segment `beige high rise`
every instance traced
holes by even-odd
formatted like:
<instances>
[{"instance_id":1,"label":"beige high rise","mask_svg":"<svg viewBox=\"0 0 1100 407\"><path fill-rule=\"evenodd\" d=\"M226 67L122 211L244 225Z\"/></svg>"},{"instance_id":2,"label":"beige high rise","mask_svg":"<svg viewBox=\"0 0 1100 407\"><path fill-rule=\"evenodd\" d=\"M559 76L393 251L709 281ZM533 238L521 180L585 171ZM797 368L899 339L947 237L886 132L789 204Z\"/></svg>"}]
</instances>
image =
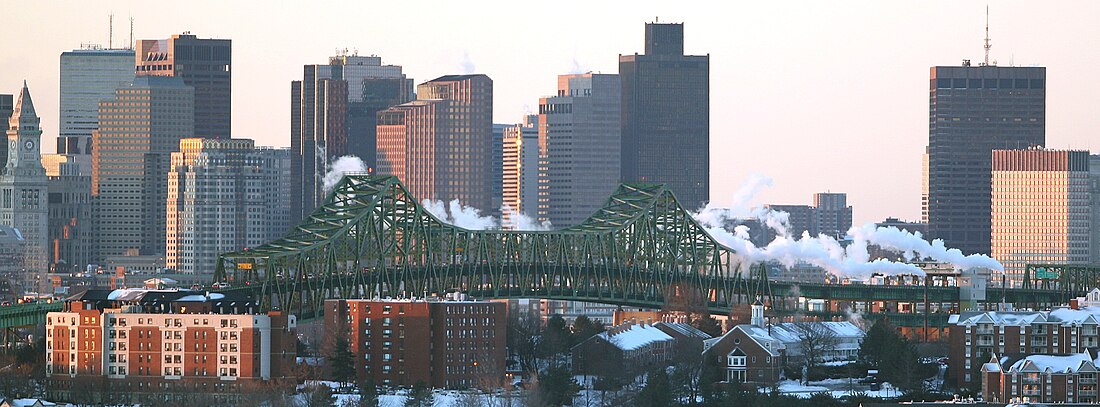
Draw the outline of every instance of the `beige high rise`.
<instances>
[{"instance_id":1,"label":"beige high rise","mask_svg":"<svg viewBox=\"0 0 1100 407\"><path fill-rule=\"evenodd\" d=\"M1004 264L1008 286L1019 287L1023 280L1023 273L1027 263L1085 264L1089 261L1091 212L1088 180L1089 168L1089 154L1085 151L1061 151L1038 149L1021 150L993 150L992 157L991 241L993 257Z\"/></svg>"}]
</instances>

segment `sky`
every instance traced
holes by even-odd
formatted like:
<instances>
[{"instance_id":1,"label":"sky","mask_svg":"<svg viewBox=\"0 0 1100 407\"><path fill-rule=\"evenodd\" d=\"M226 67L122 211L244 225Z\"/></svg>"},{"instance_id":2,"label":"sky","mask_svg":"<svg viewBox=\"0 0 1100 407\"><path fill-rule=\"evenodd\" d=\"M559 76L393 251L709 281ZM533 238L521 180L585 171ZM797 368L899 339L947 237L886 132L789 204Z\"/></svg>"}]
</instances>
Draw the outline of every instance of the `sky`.
<instances>
[{"instance_id":1,"label":"sky","mask_svg":"<svg viewBox=\"0 0 1100 407\"><path fill-rule=\"evenodd\" d=\"M383 63L401 65L417 84L445 74L485 73L494 80L494 123L516 123L527 112L537 111L538 97L556 93L556 75L580 72L618 73L618 54L643 53L644 22L684 22L686 53L711 56L711 199L718 204L730 203L739 185L753 173L772 177L775 185L759 194L755 203L811 204L813 192L847 192L857 225L891 216L915 220L920 218L921 159L927 140L929 67L982 61L986 2L963 1L845 2L778 1L672 2L667 1L605 2L558 1L548 2L309 1L68 2L47 0L30 2L1 1L0 93L17 93L24 79L28 81L43 128L43 144L49 153L58 132L59 54L88 42L108 43L108 14L115 13L114 46L128 43L128 18L133 17L135 39L163 39L187 30L201 38L233 39L233 137L255 139L261 145L289 146L290 81L302 78L302 65L323 63L339 49L382 57ZM1100 36L1100 2L1075 1L1055 2L990 1L991 58L1001 66L1047 66L1047 147L1100 150L1099 80L1100 50L1094 43Z\"/></svg>"}]
</instances>

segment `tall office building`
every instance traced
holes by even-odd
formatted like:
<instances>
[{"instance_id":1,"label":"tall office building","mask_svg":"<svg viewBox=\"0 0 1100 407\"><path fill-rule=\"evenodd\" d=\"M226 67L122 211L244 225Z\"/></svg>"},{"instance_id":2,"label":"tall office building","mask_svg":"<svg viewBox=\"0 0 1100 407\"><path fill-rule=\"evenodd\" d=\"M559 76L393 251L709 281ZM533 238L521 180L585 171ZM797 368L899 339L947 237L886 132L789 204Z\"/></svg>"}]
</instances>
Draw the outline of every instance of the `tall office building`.
<instances>
[{"instance_id":1,"label":"tall office building","mask_svg":"<svg viewBox=\"0 0 1100 407\"><path fill-rule=\"evenodd\" d=\"M1088 151L1060 151L1037 149L1021 150L994 150L992 154L991 255L1003 264L1009 286L1019 287L1023 279L1024 266L1029 263L1084 264L1090 260L1091 216L1089 181L1090 165Z\"/></svg>"},{"instance_id":2,"label":"tall office building","mask_svg":"<svg viewBox=\"0 0 1100 407\"><path fill-rule=\"evenodd\" d=\"M95 235L91 194L91 154L45 154L42 160L48 182L48 258L50 270L57 273L71 273L85 270L88 265L95 263Z\"/></svg>"},{"instance_id":3,"label":"tall office building","mask_svg":"<svg viewBox=\"0 0 1100 407\"><path fill-rule=\"evenodd\" d=\"M165 246L167 183L170 154L178 150L180 139L193 136L194 104L194 90L177 77L138 76L129 86L118 89L114 98L101 101L99 105L99 129L93 134L92 181L92 193L97 222L97 259L136 253L145 254L163 254Z\"/></svg>"},{"instance_id":4,"label":"tall office building","mask_svg":"<svg viewBox=\"0 0 1100 407\"><path fill-rule=\"evenodd\" d=\"M491 162L490 177L491 175L490 185L492 189L490 193L491 201L490 206L492 216L499 218L503 217L502 207L504 203L503 197L504 151L504 146L505 132L509 129L514 128L516 124L508 124L494 123L492 126Z\"/></svg>"},{"instance_id":5,"label":"tall office building","mask_svg":"<svg viewBox=\"0 0 1100 407\"><path fill-rule=\"evenodd\" d=\"M213 274L218 256L222 253L258 246L282 236L288 228L289 200L290 186L286 179L289 174L290 154L288 149L256 148L253 140L245 139L222 140L191 138L180 140L178 152L171 153L171 165L168 177L166 248L166 267L185 274Z\"/></svg>"},{"instance_id":6,"label":"tall office building","mask_svg":"<svg viewBox=\"0 0 1100 407\"><path fill-rule=\"evenodd\" d=\"M7 123L14 109L14 99L12 94L0 94L0 119L3 123ZM0 144L0 163L7 163L7 156L8 146L6 142Z\"/></svg>"},{"instance_id":7,"label":"tall office building","mask_svg":"<svg viewBox=\"0 0 1100 407\"><path fill-rule=\"evenodd\" d=\"M684 56L683 24L668 24L646 23L645 28L645 55L619 55L619 64L622 86L622 180L626 182L657 182L666 184L685 208L696 210L709 200L709 56Z\"/></svg>"},{"instance_id":8,"label":"tall office building","mask_svg":"<svg viewBox=\"0 0 1100 407\"><path fill-rule=\"evenodd\" d=\"M63 52L60 57L60 121L59 136L57 140L57 154L73 155L75 160L85 167L80 170L87 175L90 173L92 134L98 127L98 101L113 97L117 89L131 82L135 75L135 52L131 49L105 49L90 45L77 50Z\"/></svg>"},{"instance_id":9,"label":"tall office building","mask_svg":"<svg viewBox=\"0 0 1100 407\"><path fill-rule=\"evenodd\" d=\"M578 224L591 215L606 202L607 197L618 187L621 166L620 149L622 145L621 120L621 84L619 75L609 74L559 75L557 95L540 98L539 111L539 135L540 159L545 170L542 176L546 187L538 191L545 204L539 207L539 221L549 221L554 227L568 227Z\"/></svg>"},{"instance_id":10,"label":"tall office building","mask_svg":"<svg viewBox=\"0 0 1100 407\"><path fill-rule=\"evenodd\" d=\"M1091 223L1090 228L1091 234L1089 251L1090 255L1089 264L1100 264L1100 155L1089 155L1089 179L1088 177L1090 200L1090 219Z\"/></svg>"},{"instance_id":11,"label":"tall office building","mask_svg":"<svg viewBox=\"0 0 1100 407\"><path fill-rule=\"evenodd\" d=\"M486 74L444 76L418 86L418 100L390 108L378 114L378 173L398 176L418 199L432 199L446 201L457 199L465 205L487 212L492 210L491 186L492 148L492 81Z\"/></svg>"},{"instance_id":12,"label":"tall office building","mask_svg":"<svg viewBox=\"0 0 1100 407\"><path fill-rule=\"evenodd\" d=\"M376 166L377 115L381 110L410 101L413 96L413 81L402 73L402 66L382 65L380 56L340 55L330 57L328 65L305 65L302 81L292 81L292 115L291 144L294 158L292 178L294 182L292 216L295 220L304 218L324 200L324 192L320 182L331 160L344 155L352 155L360 158L369 169Z\"/></svg>"},{"instance_id":13,"label":"tall office building","mask_svg":"<svg viewBox=\"0 0 1100 407\"><path fill-rule=\"evenodd\" d=\"M182 78L184 84L194 89L193 133L196 137L224 139L231 137L232 41L228 39L200 39L188 32L162 40L141 40L137 43L136 58L136 76L166 76Z\"/></svg>"},{"instance_id":14,"label":"tall office building","mask_svg":"<svg viewBox=\"0 0 1100 407\"><path fill-rule=\"evenodd\" d=\"M836 238L843 238L851 227L853 221L852 216L853 214L852 207L847 205L846 198L846 193L815 193L813 197L816 211L818 232Z\"/></svg>"},{"instance_id":15,"label":"tall office building","mask_svg":"<svg viewBox=\"0 0 1100 407\"><path fill-rule=\"evenodd\" d=\"M787 231L793 236L801 236L804 232L814 237L823 234L838 239L843 238L852 225L853 220L853 208L847 205L846 198L846 193L815 193L813 197L814 205L765 205L766 209L789 213L788 221L791 228ZM769 230L766 241L770 241L774 237Z\"/></svg>"},{"instance_id":16,"label":"tall office building","mask_svg":"<svg viewBox=\"0 0 1100 407\"><path fill-rule=\"evenodd\" d=\"M330 158L345 155L346 142L347 82L335 79L315 79L307 67L305 80L292 82L291 152L292 156L291 171L291 222L297 222L311 213L324 200L323 180Z\"/></svg>"},{"instance_id":17,"label":"tall office building","mask_svg":"<svg viewBox=\"0 0 1100 407\"><path fill-rule=\"evenodd\" d=\"M27 271L20 276L25 289L42 290L46 289L47 255L47 182L45 172L41 163L40 146L41 137L40 120L36 113L28 87L25 81L8 121L6 144L8 148L7 160L4 167L0 172L0 223L17 229L24 239L23 268Z\"/></svg>"},{"instance_id":18,"label":"tall office building","mask_svg":"<svg viewBox=\"0 0 1100 407\"><path fill-rule=\"evenodd\" d=\"M991 151L1001 149L1020 149L1045 145L1045 67L1031 67L970 66L967 60L962 66L938 66L930 68L929 142L927 149L927 199L924 210L930 239L943 239L948 247L958 248L965 253L990 253Z\"/></svg>"},{"instance_id":19,"label":"tall office building","mask_svg":"<svg viewBox=\"0 0 1100 407\"><path fill-rule=\"evenodd\" d=\"M539 161L539 145L538 141L539 115L527 115L521 124L514 125L503 130L502 150L502 175L501 184L502 205L511 210L502 212L502 219L506 225L511 223L511 211L536 220L538 213Z\"/></svg>"}]
</instances>

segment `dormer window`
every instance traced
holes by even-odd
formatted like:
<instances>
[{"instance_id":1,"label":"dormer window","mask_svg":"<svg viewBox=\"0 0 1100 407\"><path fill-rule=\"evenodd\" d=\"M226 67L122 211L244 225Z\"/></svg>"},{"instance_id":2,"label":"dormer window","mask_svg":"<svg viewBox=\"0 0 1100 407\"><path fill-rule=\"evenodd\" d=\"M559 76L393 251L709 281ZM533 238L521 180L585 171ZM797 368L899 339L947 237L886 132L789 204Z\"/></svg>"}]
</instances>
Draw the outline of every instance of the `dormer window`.
<instances>
[{"instance_id":1,"label":"dormer window","mask_svg":"<svg viewBox=\"0 0 1100 407\"><path fill-rule=\"evenodd\" d=\"M728 356L728 365L732 367L746 367L746 356Z\"/></svg>"}]
</instances>

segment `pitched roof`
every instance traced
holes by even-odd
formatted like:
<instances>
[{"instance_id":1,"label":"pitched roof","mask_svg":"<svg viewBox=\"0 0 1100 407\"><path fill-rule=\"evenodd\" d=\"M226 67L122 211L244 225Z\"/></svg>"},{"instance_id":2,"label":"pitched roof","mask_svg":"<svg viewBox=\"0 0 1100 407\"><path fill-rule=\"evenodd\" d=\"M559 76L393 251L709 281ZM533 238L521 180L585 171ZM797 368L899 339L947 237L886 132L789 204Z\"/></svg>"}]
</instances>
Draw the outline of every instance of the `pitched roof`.
<instances>
[{"instance_id":1,"label":"pitched roof","mask_svg":"<svg viewBox=\"0 0 1100 407\"><path fill-rule=\"evenodd\" d=\"M684 323L662 322L654 323L654 326L660 328L665 327L674 331L686 337L693 338L699 338L708 339L712 336L689 324Z\"/></svg>"},{"instance_id":2,"label":"pitched roof","mask_svg":"<svg viewBox=\"0 0 1100 407\"><path fill-rule=\"evenodd\" d=\"M674 339L663 331L651 325L641 324L635 324L613 335L606 331L597 335L609 343L623 350L633 350L638 349L650 344L663 341L671 341Z\"/></svg>"}]
</instances>

